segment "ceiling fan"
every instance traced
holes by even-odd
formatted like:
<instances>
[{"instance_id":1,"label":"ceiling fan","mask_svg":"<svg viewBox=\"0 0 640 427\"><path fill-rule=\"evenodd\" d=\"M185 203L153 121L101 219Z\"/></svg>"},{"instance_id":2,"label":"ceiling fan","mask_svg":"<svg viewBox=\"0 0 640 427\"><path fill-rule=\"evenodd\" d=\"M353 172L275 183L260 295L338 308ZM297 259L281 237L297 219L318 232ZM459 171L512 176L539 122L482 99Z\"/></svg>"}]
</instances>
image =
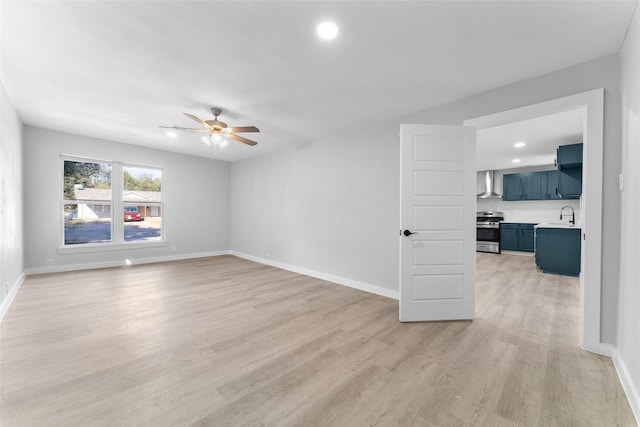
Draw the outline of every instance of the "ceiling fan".
<instances>
[{"instance_id":1,"label":"ceiling fan","mask_svg":"<svg viewBox=\"0 0 640 427\"><path fill-rule=\"evenodd\" d=\"M228 127L226 123L218 120L218 116L222 113L222 109L213 107L210 112L216 117L212 120L203 120L196 116L188 113L183 113L184 115L201 124L204 128L190 128L175 126L158 126L162 128L172 129L189 132L205 132L209 134L208 137L203 137L203 141L208 144L212 144L219 149L225 143L224 138L228 138L251 146L257 145L257 142L235 134L237 133L254 132L260 132L258 128L253 126Z\"/></svg>"}]
</instances>

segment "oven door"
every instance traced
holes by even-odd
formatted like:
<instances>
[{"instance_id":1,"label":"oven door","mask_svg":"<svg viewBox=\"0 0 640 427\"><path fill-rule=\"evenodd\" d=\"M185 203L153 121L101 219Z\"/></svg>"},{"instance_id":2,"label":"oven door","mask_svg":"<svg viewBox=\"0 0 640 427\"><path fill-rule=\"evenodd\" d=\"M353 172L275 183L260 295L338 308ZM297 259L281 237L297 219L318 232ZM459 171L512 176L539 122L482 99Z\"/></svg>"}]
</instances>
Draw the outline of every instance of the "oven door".
<instances>
[{"instance_id":1,"label":"oven door","mask_svg":"<svg viewBox=\"0 0 640 427\"><path fill-rule=\"evenodd\" d=\"M479 252L483 252L500 253L499 240L500 242L500 231L499 226L491 225L477 224L477 237L476 250Z\"/></svg>"}]
</instances>

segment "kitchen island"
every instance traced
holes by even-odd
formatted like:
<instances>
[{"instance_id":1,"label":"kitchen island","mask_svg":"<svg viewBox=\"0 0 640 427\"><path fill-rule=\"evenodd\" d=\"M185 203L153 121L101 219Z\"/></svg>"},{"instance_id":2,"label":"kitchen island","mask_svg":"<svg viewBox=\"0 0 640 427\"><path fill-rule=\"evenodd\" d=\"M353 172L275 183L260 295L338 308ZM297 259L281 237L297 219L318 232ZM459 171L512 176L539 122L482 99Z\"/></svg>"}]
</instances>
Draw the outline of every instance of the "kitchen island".
<instances>
[{"instance_id":1,"label":"kitchen island","mask_svg":"<svg viewBox=\"0 0 640 427\"><path fill-rule=\"evenodd\" d=\"M535 240L535 259L536 265L542 269L544 273L547 273L578 277L580 273L581 243L581 228L575 225L566 223L542 223L534 226Z\"/></svg>"}]
</instances>

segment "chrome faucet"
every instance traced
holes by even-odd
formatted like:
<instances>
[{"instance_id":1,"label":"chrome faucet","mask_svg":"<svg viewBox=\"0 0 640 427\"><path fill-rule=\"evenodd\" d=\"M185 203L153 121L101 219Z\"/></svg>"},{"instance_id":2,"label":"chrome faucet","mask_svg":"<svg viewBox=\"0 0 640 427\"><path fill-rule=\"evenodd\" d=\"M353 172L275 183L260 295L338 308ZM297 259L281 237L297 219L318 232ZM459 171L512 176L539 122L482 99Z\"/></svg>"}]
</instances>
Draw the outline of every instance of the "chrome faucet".
<instances>
[{"instance_id":1,"label":"chrome faucet","mask_svg":"<svg viewBox=\"0 0 640 427\"><path fill-rule=\"evenodd\" d=\"M571 214L571 218L573 218L569 221L570 223L575 225L575 214L574 209L570 206L565 206L561 208L560 218L558 219L562 220L564 215L563 214L564 209L567 208L571 209L572 213Z\"/></svg>"}]
</instances>

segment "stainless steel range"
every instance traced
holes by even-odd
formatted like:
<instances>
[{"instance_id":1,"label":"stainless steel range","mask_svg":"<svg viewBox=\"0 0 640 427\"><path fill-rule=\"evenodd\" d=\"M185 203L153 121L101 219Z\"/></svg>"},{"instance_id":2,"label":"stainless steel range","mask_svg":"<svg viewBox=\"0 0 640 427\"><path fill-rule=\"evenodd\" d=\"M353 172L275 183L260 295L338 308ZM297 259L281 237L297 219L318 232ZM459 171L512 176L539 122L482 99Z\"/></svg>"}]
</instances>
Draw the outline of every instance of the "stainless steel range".
<instances>
[{"instance_id":1,"label":"stainless steel range","mask_svg":"<svg viewBox=\"0 0 640 427\"><path fill-rule=\"evenodd\" d=\"M484 212L477 212L477 236L476 251L481 252L500 253L500 221L504 221L504 216L503 212L486 211Z\"/></svg>"}]
</instances>

